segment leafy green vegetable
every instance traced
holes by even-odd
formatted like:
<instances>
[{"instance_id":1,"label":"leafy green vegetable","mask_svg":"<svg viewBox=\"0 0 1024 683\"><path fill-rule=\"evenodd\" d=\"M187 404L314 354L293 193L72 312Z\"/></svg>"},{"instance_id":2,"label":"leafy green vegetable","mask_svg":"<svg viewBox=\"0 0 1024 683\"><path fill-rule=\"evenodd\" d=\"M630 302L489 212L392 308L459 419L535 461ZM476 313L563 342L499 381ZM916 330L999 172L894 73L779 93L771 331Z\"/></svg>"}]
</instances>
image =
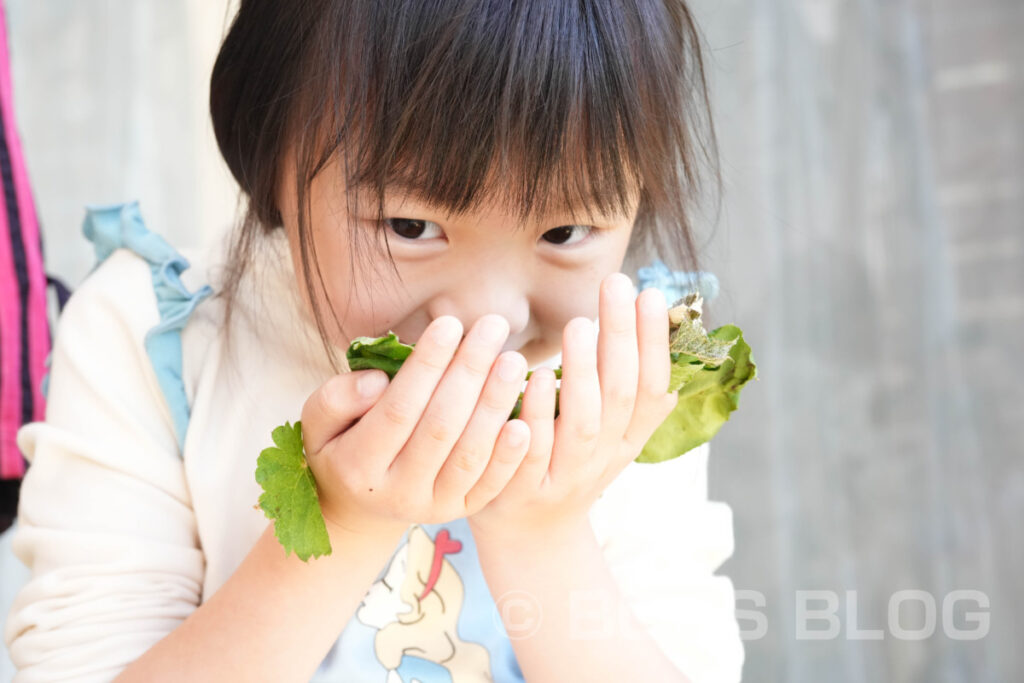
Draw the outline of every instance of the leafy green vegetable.
<instances>
[{"instance_id":1,"label":"leafy green vegetable","mask_svg":"<svg viewBox=\"0 0 1024 683\"><path fill-rule=\"evenodd\" d=\"M390 379L394 379L395 375L406 359L412 352L414 345L409 345L399 342L395 334L389 331L389 334L379 338L363 337L357 337L351 343L346 355L350 370L379 369L385 371Z\"/></svg>"},{"instance_id":2,"label":"leafy green vegetable","mask_svg":"<svg viewBox=\"0 0 1024 683\"><path fill-rule=\"evenodd\" d=\"M642 463L656 463L675 458L708 441L716 434L732 412L738 408L740 390L747 381L756 377L756 367L749 347L743 339L740 329L733 325L726 325L708 333L711 340L731 343L728 356L718 367L699 361L686 360L691 356L680 353L678 362L674 359L670 391L675 387L679 397L675 409L648 439L636 461Z\"/></svg>"},{"instance_id":3,"label":"leafy green vegetable","mask_svg":"<svg viewBox=\"0 0 1024 683\"><path fill-rule=\"evenodd\" d=\"M261 452L257 460L256 479L264 491L258 501L267 518L274 520L275 534L288 555L292 550L304 563L311 556L331 555L331 546L319 503L315 480L305 460L301 432L301 422L297 421L294 426L287 422L273 430L272 437L276 447L268 447Z\"/></svg>"},{"instance_id":4,"label":"leafy green vegetable","mask_svg":"<svg viewBox=\"0 0 1024 683\"><path fill-rule=\"evenodd\" d=\"M706 333L701 322L701 296L691 293L669 308L671 371L669 391L678 393L677 405L668 418L656 429L635 461L641 463L655 463L673 459L710 440L738 406L740 390L748 381L757 377L757 369L751 351L738 327L729 324ZM279 448L267 448L259 456L256 478L264 490L259 502L267 517L275 520L275 533L287 551L294 550L302 560L332 552L317 497L315 480L303 457L300 422L293 429L288 423L274 430L273 439ZM381 337L358 337L352 341L346 355L350 370L381 369L392 379L415 346L400 342L393 332ZM523 396L521 392L509 419L518 418ZM558 415L558 388L554 415ZM561 368L557 368L555 377L561 379Z\"/></svg>"},{"instance_id":5,"label":"leafy green vegetable","mask_svg":"<svg viewBox=\"0 0 1024 683\"><path fill-rule=\"evenodd\" d=\"M673 459L711 440L738 405L740 391L747 381L756 378L756 366L749 346L743 339L741 330L733 325L727 325L706 333L701 322L701 296L691 294L673 305L669 312L672 369L669 390L677 392L679 399L674 410L649 438L635 462L655 463Z\"/></svg>"}]
</instances>

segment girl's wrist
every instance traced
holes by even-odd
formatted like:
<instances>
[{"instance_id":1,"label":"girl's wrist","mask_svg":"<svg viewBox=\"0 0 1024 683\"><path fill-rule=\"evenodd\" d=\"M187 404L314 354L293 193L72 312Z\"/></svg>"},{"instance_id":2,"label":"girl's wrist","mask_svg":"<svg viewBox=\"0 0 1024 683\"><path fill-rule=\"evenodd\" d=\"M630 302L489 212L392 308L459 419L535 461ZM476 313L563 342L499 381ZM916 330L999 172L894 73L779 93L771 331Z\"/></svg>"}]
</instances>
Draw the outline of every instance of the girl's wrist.
<instances>
[{"instance_id":1,"label":"girl's wrist","mask_svg":"<svg viewBox=\"0 0 1024 683\"><path fill-rule=\"evenodd\" d=\"M397 543L408 527L406 523L396 520L350 514L330 515L324 514L324 522L333 547L337 538L352 539L357 539L363 542L374 539L379 539L383 542Z\"/></svg>"},{"instance_id":2,"label":"girl's wrist","mask_svg":"<svg viewBox=\"0 0 1024 683\"><path fill-rule=\"evenodd\" d=\"M533 525L503 525L499 528L483 526L473 522L472 518L467 519L477 546L500 547L504 552L523 553L532 553L543 552L546 547L559 547L571 543L582 534L592 533L588 515L582 516L564 517L554 521Z\"/></svg>"}]
</instances>

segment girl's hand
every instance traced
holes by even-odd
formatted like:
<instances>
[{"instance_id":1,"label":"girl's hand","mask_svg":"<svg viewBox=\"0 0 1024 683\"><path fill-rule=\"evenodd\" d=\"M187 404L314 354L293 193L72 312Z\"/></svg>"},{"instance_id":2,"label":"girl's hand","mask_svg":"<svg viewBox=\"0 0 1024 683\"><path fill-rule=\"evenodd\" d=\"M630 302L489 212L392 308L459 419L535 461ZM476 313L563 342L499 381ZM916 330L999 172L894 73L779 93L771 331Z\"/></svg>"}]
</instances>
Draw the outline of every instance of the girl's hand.
<instances>
[{"instance_id":1,"label":"girl's hand","mask_svg":"<svg viewBox=\"0 0 1024 683\"><path fill-rule=\"evenodd\" d=\"M592 322L584 317L571 320L564 329L559 417L553 420L555 400L555 373L546 367L533 372L524 396L520 417L530 426L531 438L528 453L514 477L495 499L468 519L475 535L525 541L586 522L590 508L605 488L638 455L653 432L667 418L677 403L677 394L667 392L670 378L669 328L664 295L651 287L634 300L629 277L616 272L602 281L599 313L601 325L596 351Z\"/></svg>"},{"instance_id":2,"label":"girl's hand","mask_svg":"<svg viewBox=\"0 0 1024 683\"><path fill-rule=\"evenodd\" d=\"M362 533L403 530L411 523L440 523L468 516L485 506L509 481L526 453L530 434L523 420L508 421L526 375L526 360L517 352L506 352L494 362L509 333L508 323L499 315L480 317L461 347L462 325L456 318L444 315L431 323L389 385L385 372L374 370L351 372L333 377L308 398L302 412L302 430L307 459L316 479L322 512L328 525Z\"/></svg>"}]
</instances>

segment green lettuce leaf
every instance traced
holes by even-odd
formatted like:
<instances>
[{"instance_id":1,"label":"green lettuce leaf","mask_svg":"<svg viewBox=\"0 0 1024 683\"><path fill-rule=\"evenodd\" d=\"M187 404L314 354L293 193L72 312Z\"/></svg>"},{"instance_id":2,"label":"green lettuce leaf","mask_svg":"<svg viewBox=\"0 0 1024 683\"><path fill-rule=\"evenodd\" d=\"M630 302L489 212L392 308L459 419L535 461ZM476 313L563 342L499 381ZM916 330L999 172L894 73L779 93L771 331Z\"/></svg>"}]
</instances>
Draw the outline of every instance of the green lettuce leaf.
<instances>
[{"instance_id":1,"label":"green lettuce leaf","mask_svg":"<svg viewBox=\"0 0 1024 683\"><path fill-rule=\"evenodd\" d=\"M331 546L319 503L314 475L305 461L301 429L301 421L297 421L294 426L287 422L273 430L272 438L277 447L267 447L259 454L255 476L264 491L259 498L259 506L268 518L274 520L275 534L287 554L294 552L304 563L311 556L331 555Z\"/></svg>"},{"instance_id":2,"label":"green lettuce leaf","mask_svg":"<svg viewBox=\"0 0 1024 683\"><path fill-rule=\"evenodd\" d=\"M636 461L642 463L656 463L672 459L709 441L729 418L730 413L738 408L740 391L746 382L756 377L756 367L750 348L743 339L740 329L733 325L725 325L708 334L711 340L730 343L728 357L717 367L698 360L694 363L687 360L685 354L680 354L680 361L673 364L673 385L678 377L685 378L677 390L679 398L675 409L648 439Z\"/></svg>"},{"instance_id":3,"label":"green lettuce leaf","mask_svg":"<svg viewBox=\"0 0 1024 683\"><path fill-rule=\"evenodd\" d=\"M379 369L385 371L390 379L394 379L396 373L413 350L414 345L410 345L399 342L396 335L390 331L387 335L378 338L360 337L353 339L347 351L346 355L350 370Z\"/></svg>"}]
</instances>

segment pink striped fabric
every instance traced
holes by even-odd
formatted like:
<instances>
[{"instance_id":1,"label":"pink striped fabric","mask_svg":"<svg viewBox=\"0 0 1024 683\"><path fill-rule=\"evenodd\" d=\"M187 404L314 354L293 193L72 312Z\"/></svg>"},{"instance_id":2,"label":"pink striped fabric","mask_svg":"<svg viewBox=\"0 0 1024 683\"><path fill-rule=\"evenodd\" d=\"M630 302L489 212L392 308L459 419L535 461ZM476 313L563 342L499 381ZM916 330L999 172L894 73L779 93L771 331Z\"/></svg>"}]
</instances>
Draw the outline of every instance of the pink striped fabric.
<instances>
[{"instance_id":1,"label":"pink striped fabric","mask_svg":"<svg viewBox=\"0 0 1024 683\"><path fill-rule=\"evenodd\" d=\"M7 35L6 10L0 1L0 114L3 120L3 139L0 143L0 162L3 178L3 190L0 194L0 479L18 479L24 475L25 462L15 442L16 431L25 422L44 419L45 400L41 392L41 382L45 371L44 362L50 350L49 324L47 316L46 276L44 272L39 228L25 163L15 123Z\"/></svg>"}]
</instances>

